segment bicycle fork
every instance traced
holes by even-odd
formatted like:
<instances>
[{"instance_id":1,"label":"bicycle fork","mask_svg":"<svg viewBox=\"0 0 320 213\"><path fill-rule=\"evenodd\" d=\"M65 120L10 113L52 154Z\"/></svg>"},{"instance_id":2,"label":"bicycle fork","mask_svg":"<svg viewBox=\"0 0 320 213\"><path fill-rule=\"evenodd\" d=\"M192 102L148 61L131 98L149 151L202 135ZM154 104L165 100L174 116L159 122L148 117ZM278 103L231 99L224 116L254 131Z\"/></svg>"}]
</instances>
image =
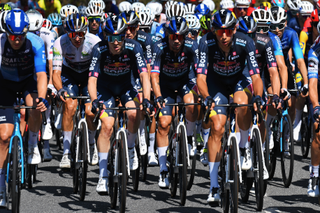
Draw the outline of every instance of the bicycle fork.
<instances>
[{"instance_id":1,"label":"bicycle fork","mask_svg":"<svg viewBox=\"0 0 320 213\"><path fill-rule=\"evenodd\" d=\"M80 140L79 142L80 136L79 137L80 132L80 128L82 123L84 123L84 124L86 128L84 129L88 130L88 128L87 124L85 120L85 118L81 118L80 122L79 122L77 130L76 143L76 160L75 158L76 165L76 169L78 169L79 165L79 164L83 162L83 159L81 160L80 161L78 157L79 153L79 146ZM89 163L91 163L90 154L89 143L88 132L86 135L86 144L82 144L87 146L87 154L86 152L87 158Z\"/></svg>"}]
</instances>

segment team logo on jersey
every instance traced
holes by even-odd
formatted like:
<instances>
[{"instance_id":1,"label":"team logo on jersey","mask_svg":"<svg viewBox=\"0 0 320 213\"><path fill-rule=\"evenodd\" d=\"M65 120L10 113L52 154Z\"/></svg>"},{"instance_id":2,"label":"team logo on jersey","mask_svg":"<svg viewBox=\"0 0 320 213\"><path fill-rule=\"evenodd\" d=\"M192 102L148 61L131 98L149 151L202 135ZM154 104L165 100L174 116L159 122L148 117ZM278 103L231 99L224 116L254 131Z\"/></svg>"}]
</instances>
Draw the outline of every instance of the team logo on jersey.
<instances>
[{"instance_id":1,"label":"team logo on jersey","mask_svg":"<svg viewBox=\"0 0 320 213\"><path fill-rule=\"evenodd\" d=\"M109 64L109 66L114 67L122 67L128 65L126 63L116 62L112 64Z\"/></svg>"},{"instance_id":2,"label":"team logo on jersey","mask_svg":"<svg viewBox=\"0 0 320 213\"><path fill-rule=\"evenodd\" d=\"M236 54L235 50L233 53L233 56L237 55ZM216 54L218 53L217 51Z\"/></svg>"}]
</instances>

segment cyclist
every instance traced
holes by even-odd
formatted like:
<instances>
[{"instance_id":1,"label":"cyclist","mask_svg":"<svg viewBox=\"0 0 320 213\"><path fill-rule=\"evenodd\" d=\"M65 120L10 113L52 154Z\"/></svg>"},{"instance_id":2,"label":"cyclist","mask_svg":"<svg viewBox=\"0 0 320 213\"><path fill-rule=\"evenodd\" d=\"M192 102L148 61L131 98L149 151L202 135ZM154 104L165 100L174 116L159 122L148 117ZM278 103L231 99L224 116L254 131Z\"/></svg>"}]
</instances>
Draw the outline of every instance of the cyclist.
<instances>
[{"instance_id":1,"label":"cyclist","mask_svg":"<svg viewBox=\"0 0 320 213\"><path fill-rule=\"evenodd\" d=\"M26 14L21 9L15 9L8 12L5 21L1 24L6 33L0 34L1 40L0 52L1 58L1 64L0 87L3 92L0 104L4 106L12 106L16 103L17 93L22 93L24 99L27 106L36 106L38 109L31 109L28 120L29 129L28 148L28 164L39 164L41 159L37 143L38 132L41 125L41 117L40 112L45 111L48 103L45 99L47 90L46 61L44 45L43 41L37 36L31 33L27 33L29 26L29 20ZM0 143L1 147L0 152L0 207L6 207L6 188L5 181L6 167L5 163L7 156L10 139L14 129L13 120L14 109L2 109L0 112L0 137Z\"/></svg>"},{"instance_id":2,"label":"cyclist","mask_svg":"<svg viewBox=\"0 0 320 213\"><path fill-rule=\"evenodd\" d=\"M288 0L287 3L288 6L290 10L287 13L289 17L289 13L291 14L291 18L289 19L288 17L288 26L296 31L299 36L302 29L304 22L303 15L301 18L300 10L302 9L301 5L301 1L299 0Z\"/></svg>"},{"instance_id":3,"label":"cyclist","mask_svg":"<svg viewBox=\"0 0 320 213\"><path fill-rule=\"evenodd\" d=\"M62 122L63 146L64 150L62 159L60 163L60 168L71 168L70 160L71 158L70 148L73 126L73 117L77 108L77 100L70 99L64 99L66 95L76 96L80 94L89 96L87 88L89 67L91 60L91 54L93 46L101 40L92 34L87 32L87 19L78 13L75 13L68 16L65 21L65 29L67 33L58 38L54 43L53 52L53 82L55 87L58 91L59 98L64 102ZM96 147L94 140L96 129L92 122L94 116L91 112L90 105L90 99L85 100L86 110L86 116L88 127L88 135L90 147L90 155L92 165L96 165L98 162L98 157Z\"/></svg>"},{"instance_id":4,"label":"cyclist","mask_svg":"<svg viewBox=\"0 0 320 213\"><path fill-rule=\"evenodd\" d=\"M61 9L59 15L60 13L61 19L63 22L67 17L68 15L76 13L79 13L78 9L75 5L67 4L69 5L64 5Z\"/></svg>"},{"instance_id":5,"label":"cyclist","mask_svg":"<svg viewBox=\"0 0 320 213\"><path fill-rule=\"evenodd\" d=\"M155 34L156 29L160 24L160 18L162 10L162 5L158 2L149 2L146 6L146 7L151 9L151 13L154 14L154 18L151 28L151 34Z\"/></svg>"},{"instance_id":6,"label":"cyclist","mask_svg":"<svg viewBox=\"0 0 320 213\"><path fill-rule=\"evenodd\" d=\"M111 12L117 15L119 14L119 10L117 6L111 2L113 1L111 0L104 0L105 6L104 10L105 10L106 13Z\"/></svg>"},{"instance_id":7,"label":"cyclist","mask_svg":"<svg viewBox=\"0 0 320 213\"><path fill-rule=\"evenodd\" d=\"M197 42L185 37L188 32L188 26L185 19L180 16L172 16L170 21L166 26L167 36L153 45L153 57L151 75L152 86L155 96L155 102L160 111L160 114L156 139L158 147L158 155L160 167L159 183L158 184L160 188L168 188L169 184L168 175L168 169L166 164L168 143L168 137L172 116L172 106L165 106L164 102L167 104L176 102L174 91L178 90L178 94L185 103L195 103L197 100L195 94L196 86L192 76L193 72L189 70L191 65L195 67L198 63L198 46ZM195 123L197 116L197 107L191 106L186 106L186 123L189 153L192 155L191 151L193 131L195 127Z\"/></svg>"},{"instance_id":8,"label":"cyclist","mask_svg":"<svg viewBox=\"0 0 320 213\"><path fill-rule=\"evenodd\" d=\"M92 102L92 112L96 113L98 107L99 101L103 101L104 105L104 111L100 114L101 124L101 130L98 138L99 158L99 166L100 170L99 181L96 190L99 194L104 194L108 193L108 174L107 170L108 160L108 154L110 146L110 138L113 130L113 126L115 119L115 114L113 110L107 110L111 107L115 107L115 99L119 97L123 106L130 107L139 107L139 101L137 97L137 92L131 83L131 72L138 72L143 86L143 101L150 109L151 107L149 100L151 87L149 75L147 70L143 51L140 44L136 41L131 39L125 39L126 26L125 19L121 16L114 15L106 17L104 30L106 34L106 40L100 42L94 46L89 76L88 88ZM135 171L138 167L138 160L135 148L135 143L139 122L139 114L137 110L129 110L127 113L128 120L127 131L127 137L130 169Z\"/></svg>"},{"instance_id":9,"label":"cyclist","mask_svg":"<svg viewBox=\"0 0 320 213\"><path fill-rule=\"evenodd\" d=\"M260 77L260 72L256 58L254 41L249 37L240 32L236 32L237 21L234 14L231 11L222 9L213 14L213 23L214 33L210 32L203 36L199 45L199 61L197 71L197 83L200 93L205 99L205 105L209 107L211 111L210 116L210 129L211 133L208 142L209 167L210 177L210 192L207 201L209 203L215 203L220 201L220 191L218 181L218 171L220 163L221 149L221 140L224 133L224 127L227 120L225 107L214 107L215 104L224 104L228 103L230 93L235 95L233 97L235 103L239 103L244 104L249 102L251 98L249 94L245 93L244 90L249 84L246 76L250 75L255 96L252 102L263 103L261 98L263 91L262 81ZM237 111L239 129L248 132L251 114L247 107L239 107ZM246 142L248 137L243 139Z\"/></svg>"},{"instance_id":10,"label":"cyclist","mask_svg":"<svg viewBox=\"0 0 320 213\"><path fill-rule=\"evenodd\" d=\"M53 13L49 15L48 18L52 23L53 27L51 31L53 33L54 39L55 40L59 37L64 34L64 30L62 24L62 22L60 14L56 13Z\"/></svg>"},{"instance_id":11,"label":"cyclist","mask_svg":"<svg viewBox=\"0 0 320 213\"><path fill-rule=\"evenodd\" d=\"M89 24L88 28L89 32L97 36L101 39L103 39L104 36L101 27L101 21L104 14L102 7L97 5L98 4L92 4L86 8L86 15L88 19Z\"/></svg>"},{"instance_id":12,"label":"cyclist","mask_svg":"<svg viewBox=\"0 0 320 213\"><path fill-rule=\"evenodd\" d=\"M39 6L43 9L45 13L45 17L47 17L49 14L54 13L59 13L61 9L61 2L58 0L39 0L38 2Z\"/></svg>"},{"instance_id":13,"label":"cyclist","mask_svg":"<svg viewBox=\"0 0 320 213\"><path fill-rule=\"evenodd\" d=\"M232 12L234 12L234 2L231 0L222 0L220 3L220 9L227 9L231 11Z\"/></svg>"},{"instance_id":14,"label":"cyclist","mask_svg":"<svg viewBox=\"0 0 320 213\"><path fill-rule=\"evenodd\" d=\"M248 0L235 0L235 13L236 17L245 16L247 15L250 3L250 1Z\"/></svg>"}]
</instances>

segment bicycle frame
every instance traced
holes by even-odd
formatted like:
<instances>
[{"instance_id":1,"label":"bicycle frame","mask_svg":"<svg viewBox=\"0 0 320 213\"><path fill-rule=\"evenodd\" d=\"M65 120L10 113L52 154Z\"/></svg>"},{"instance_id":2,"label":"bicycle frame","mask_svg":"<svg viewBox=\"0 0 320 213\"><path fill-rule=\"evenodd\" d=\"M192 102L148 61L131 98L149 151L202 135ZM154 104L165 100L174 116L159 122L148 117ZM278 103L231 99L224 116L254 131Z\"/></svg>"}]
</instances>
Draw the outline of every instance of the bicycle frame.
<instances>
[{"instance_id":1,"label":"bicycle frame","mask_svg":"<svg viewBox=\"0 0 320 213\"><path fill-rule=\"evenodd\" d=\"M285 109L283 109L280 116L281 116L280 123L280 141L279 139L280 143L280 152L283 152L282 147L283 139L282 134L283 136L283 120L285 115L288 115L288 107L285 107ZM279 132L279 127L278 130Z\"/></svg>"}]
</instances>

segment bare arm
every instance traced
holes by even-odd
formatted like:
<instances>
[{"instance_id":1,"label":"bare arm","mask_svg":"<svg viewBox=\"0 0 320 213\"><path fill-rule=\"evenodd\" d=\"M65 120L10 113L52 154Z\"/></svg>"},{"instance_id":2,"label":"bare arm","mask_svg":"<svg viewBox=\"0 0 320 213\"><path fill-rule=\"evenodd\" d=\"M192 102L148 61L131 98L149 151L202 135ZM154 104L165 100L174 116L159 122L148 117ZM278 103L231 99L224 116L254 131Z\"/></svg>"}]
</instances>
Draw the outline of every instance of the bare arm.
<instances>
[{"instance_id":1,"label":"bare arm","mask_svg":"<svg viewBox=\"0 0 320 213\"><path fill-rule=\"evenodd\" d=\"M151 87L149 73L147 72L143 72L141 73L140 74L140 78L142 83L143 91L143 95L144 99L146 99L150 100L150 95Z\"/></svg>"},{"instance_id":2,"label":"bare arm","mask_svg":"<svg viewBox=\"0 0 320 213\"><path fill-rule=\"evenodd\" d=\"M53 73L53 62L51 58L49 61L48 59L49 73L49 80L48 84L53 84L53 79L52 81L53 75L52 77Z\"/></svg>"},{"instance_id":3,"label":"bare arm","mask_svg":"<svg viewBox=\"0 0 320 213\"><path fill-rule=\"evenodd\" d=\"M47 76L46 72L38 72L37 74L36 72L37 79L37 83L38 97L45 99L46 98L47 88Z\"/></svg>"},{"instance_id":4,"label":"bare arm","mask_svg":"<svg viewBox=\"0 0 320 213\"><path fill-rule=\"evenodd\" d=\"M269 71L271 84L272 86L273 94L275 94L279 96L280 88L280 80L278 71L276 67L271 67L267 70Z\"/></svg>"},{"instance_id":5,"label":"bare arm","mask_svg":"<svg viewBox=\"0 0 320 213\"><path fill-rule=\"evenodd\" d=\"M284 60L284 56L277 55L275 56L277 61L279 72L281 83L281 87L283 88L287 88L288 78L288 74L287 67Z\"/></svg>"},{"instance_id":6,"label":"bare arm","mask_svg":"<svg viewBox=\"0 0 320 213\"><path fill-rule=\"evenodd\" d=\"M151 73L151 81L153 90L156 97L156 98L163 95L161 95L160 85L159 78L159 74L157 73Z\"/></svg>"}]
</instances>

